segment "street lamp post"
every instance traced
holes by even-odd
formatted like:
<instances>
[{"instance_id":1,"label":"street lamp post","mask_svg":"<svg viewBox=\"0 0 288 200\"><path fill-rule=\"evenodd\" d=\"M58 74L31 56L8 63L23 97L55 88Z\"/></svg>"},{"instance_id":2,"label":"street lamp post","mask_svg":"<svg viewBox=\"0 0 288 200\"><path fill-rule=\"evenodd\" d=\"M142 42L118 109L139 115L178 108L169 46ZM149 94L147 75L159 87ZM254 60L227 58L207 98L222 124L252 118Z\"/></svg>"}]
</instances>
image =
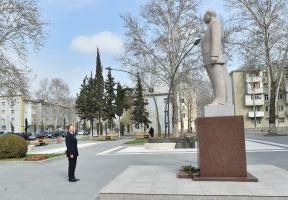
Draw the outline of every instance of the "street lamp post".
<instances>
[{"instance_id":1,"label":"street lamp post","mask_svg":"<svg viewBox=\"0 0 288 200\"><path fill-rule=\"evenodd\" d=\"M170 102L171 92L174 81L175 76L182 62L195 46L196 46L200 43L201 39L197 39L194 43L192 47L185 53L176 66L173 75L172 73L172 77L169 89L166 105L165 108L165 112L167 107L167 114L168 116L167 118L168 122L167 120L168 128L168 137L170 137L170 115L169 117L170 113ZM165 136L167 135L167 131L166 124L165 122ZM166 120L166 117L165 118Z\"/></svg>"}]
</instances>

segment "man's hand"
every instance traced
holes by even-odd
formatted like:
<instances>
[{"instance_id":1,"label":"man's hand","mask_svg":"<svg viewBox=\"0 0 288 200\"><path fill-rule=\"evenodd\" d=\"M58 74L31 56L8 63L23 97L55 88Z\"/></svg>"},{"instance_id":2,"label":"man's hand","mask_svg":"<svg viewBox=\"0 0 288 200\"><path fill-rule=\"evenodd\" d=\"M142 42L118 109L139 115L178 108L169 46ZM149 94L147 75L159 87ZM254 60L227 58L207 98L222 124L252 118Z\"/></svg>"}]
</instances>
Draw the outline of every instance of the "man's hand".
<instances>
[{"instance_id":1,"label":"man's hand","mask_svg":"<svg viewBox=\"0 0 288 200\"><path fill-rule=\"evenodd\" d=\"M73 159L75 157L72 155L70 155L70 158Z\"/></svg>"}]
</instances>

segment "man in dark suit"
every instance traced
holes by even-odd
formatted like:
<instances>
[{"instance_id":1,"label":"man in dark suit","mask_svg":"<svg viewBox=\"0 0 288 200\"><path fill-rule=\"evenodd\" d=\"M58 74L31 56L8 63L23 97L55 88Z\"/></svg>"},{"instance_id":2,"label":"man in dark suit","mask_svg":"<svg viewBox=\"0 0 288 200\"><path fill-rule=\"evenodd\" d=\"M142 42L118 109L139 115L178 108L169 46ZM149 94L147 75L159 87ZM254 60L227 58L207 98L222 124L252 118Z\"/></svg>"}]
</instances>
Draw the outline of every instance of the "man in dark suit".
<instances>
[{"instance_id":1,"label":"man in dark suit","mask_svg":"<svg viewBox=\"0 0 288 200\"><path fill-rule=\"evenodd\" d=\"M74 126L70 125L68 125L67 128L67 133L65 138L67 150L66 153L69 162L68 171L69 182L76 182L80 180L75 178L75 172L77 160L78 155L77 140L75 133L75 129Z\"/></svg>"}]
</instances>

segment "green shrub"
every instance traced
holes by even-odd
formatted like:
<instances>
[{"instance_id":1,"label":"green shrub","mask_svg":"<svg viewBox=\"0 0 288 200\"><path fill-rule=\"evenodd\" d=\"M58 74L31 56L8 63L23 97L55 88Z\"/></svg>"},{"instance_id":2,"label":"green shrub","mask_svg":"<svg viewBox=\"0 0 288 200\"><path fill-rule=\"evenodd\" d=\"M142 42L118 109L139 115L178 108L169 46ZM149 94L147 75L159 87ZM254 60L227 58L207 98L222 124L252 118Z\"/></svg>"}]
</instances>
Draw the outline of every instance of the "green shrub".
<instances>
[{"instance_id":1,"label":"green shrub","mask_svg":"<svg viewBox=\"0 0 288 200\"><path fill-rule=\"evenodd\" d=\"M0 136L0 159L17 158L25 157L27 152L28 148L27 142L21 137L16 135L10 134L6 134L8 135L4 135Z\"/></svg>"}]
</instances>

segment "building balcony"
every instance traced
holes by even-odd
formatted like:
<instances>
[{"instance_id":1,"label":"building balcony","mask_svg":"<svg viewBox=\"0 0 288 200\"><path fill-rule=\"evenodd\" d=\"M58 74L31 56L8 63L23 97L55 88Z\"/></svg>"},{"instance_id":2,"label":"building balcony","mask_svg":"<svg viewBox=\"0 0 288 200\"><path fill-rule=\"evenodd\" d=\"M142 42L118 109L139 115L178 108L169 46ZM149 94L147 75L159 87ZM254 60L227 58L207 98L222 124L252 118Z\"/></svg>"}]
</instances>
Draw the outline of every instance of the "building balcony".
<instances>
[{"instance_id":1,"label":"building balcony","mask_svg":"<svg viewBox=\"0 0 288 200\"><path fill-rule=\"evenodd\" d=\"M262 111L255 111L256 117L259 118L264 117L264 112ZM248 117L250 118L254 118L254 111L250 111L249 113L248 111Z\"/></svg>"},{"instance_id":2,"label":"building balcony","mask_svg":"<svg viewBox=\"0 0 288 200\"><path fill-rule=\"evenodd\" d=\"M245 105L248 106L254 106L255 103L255 106L259 106L264 105L264 94L260 94L254 95L254 103L253 101L253 97L252 93L250 96L249 94L247 95L246 93L245 98Z\"/></svg>"},{"instance_id":3,"label":"building balcony","mask_svg":"<svg viewBox=\"0 0 288 200\"><path fill-rule=\"evenodd\" d=\"M284 118L285 116L285 111L279 111L277 115L278 118Z\"/></svg>"},{"instance_id":4,"label":"building balcony","mask_svg":"<svg viewBox=\"0 0 288 200\"><path fill-rule=\"evenodd\" d=\"M257 88L256 87L253 91L251 88L252 87L247 87L247 94L263 94L264 92L264 91L263 87Z\"/></svg>"},{"instance_id":5,"label":"building balcony","mask_svg":"<svg viewBox=\"0 0 288 200\"><path fill-rule=\"evenodd\" d=\"M249 76L246 75L246 80L247 84L249 82L262 82L263 81L263 77L259 76L253 76L255 77Z\"/></svg>"}]
</instances>

